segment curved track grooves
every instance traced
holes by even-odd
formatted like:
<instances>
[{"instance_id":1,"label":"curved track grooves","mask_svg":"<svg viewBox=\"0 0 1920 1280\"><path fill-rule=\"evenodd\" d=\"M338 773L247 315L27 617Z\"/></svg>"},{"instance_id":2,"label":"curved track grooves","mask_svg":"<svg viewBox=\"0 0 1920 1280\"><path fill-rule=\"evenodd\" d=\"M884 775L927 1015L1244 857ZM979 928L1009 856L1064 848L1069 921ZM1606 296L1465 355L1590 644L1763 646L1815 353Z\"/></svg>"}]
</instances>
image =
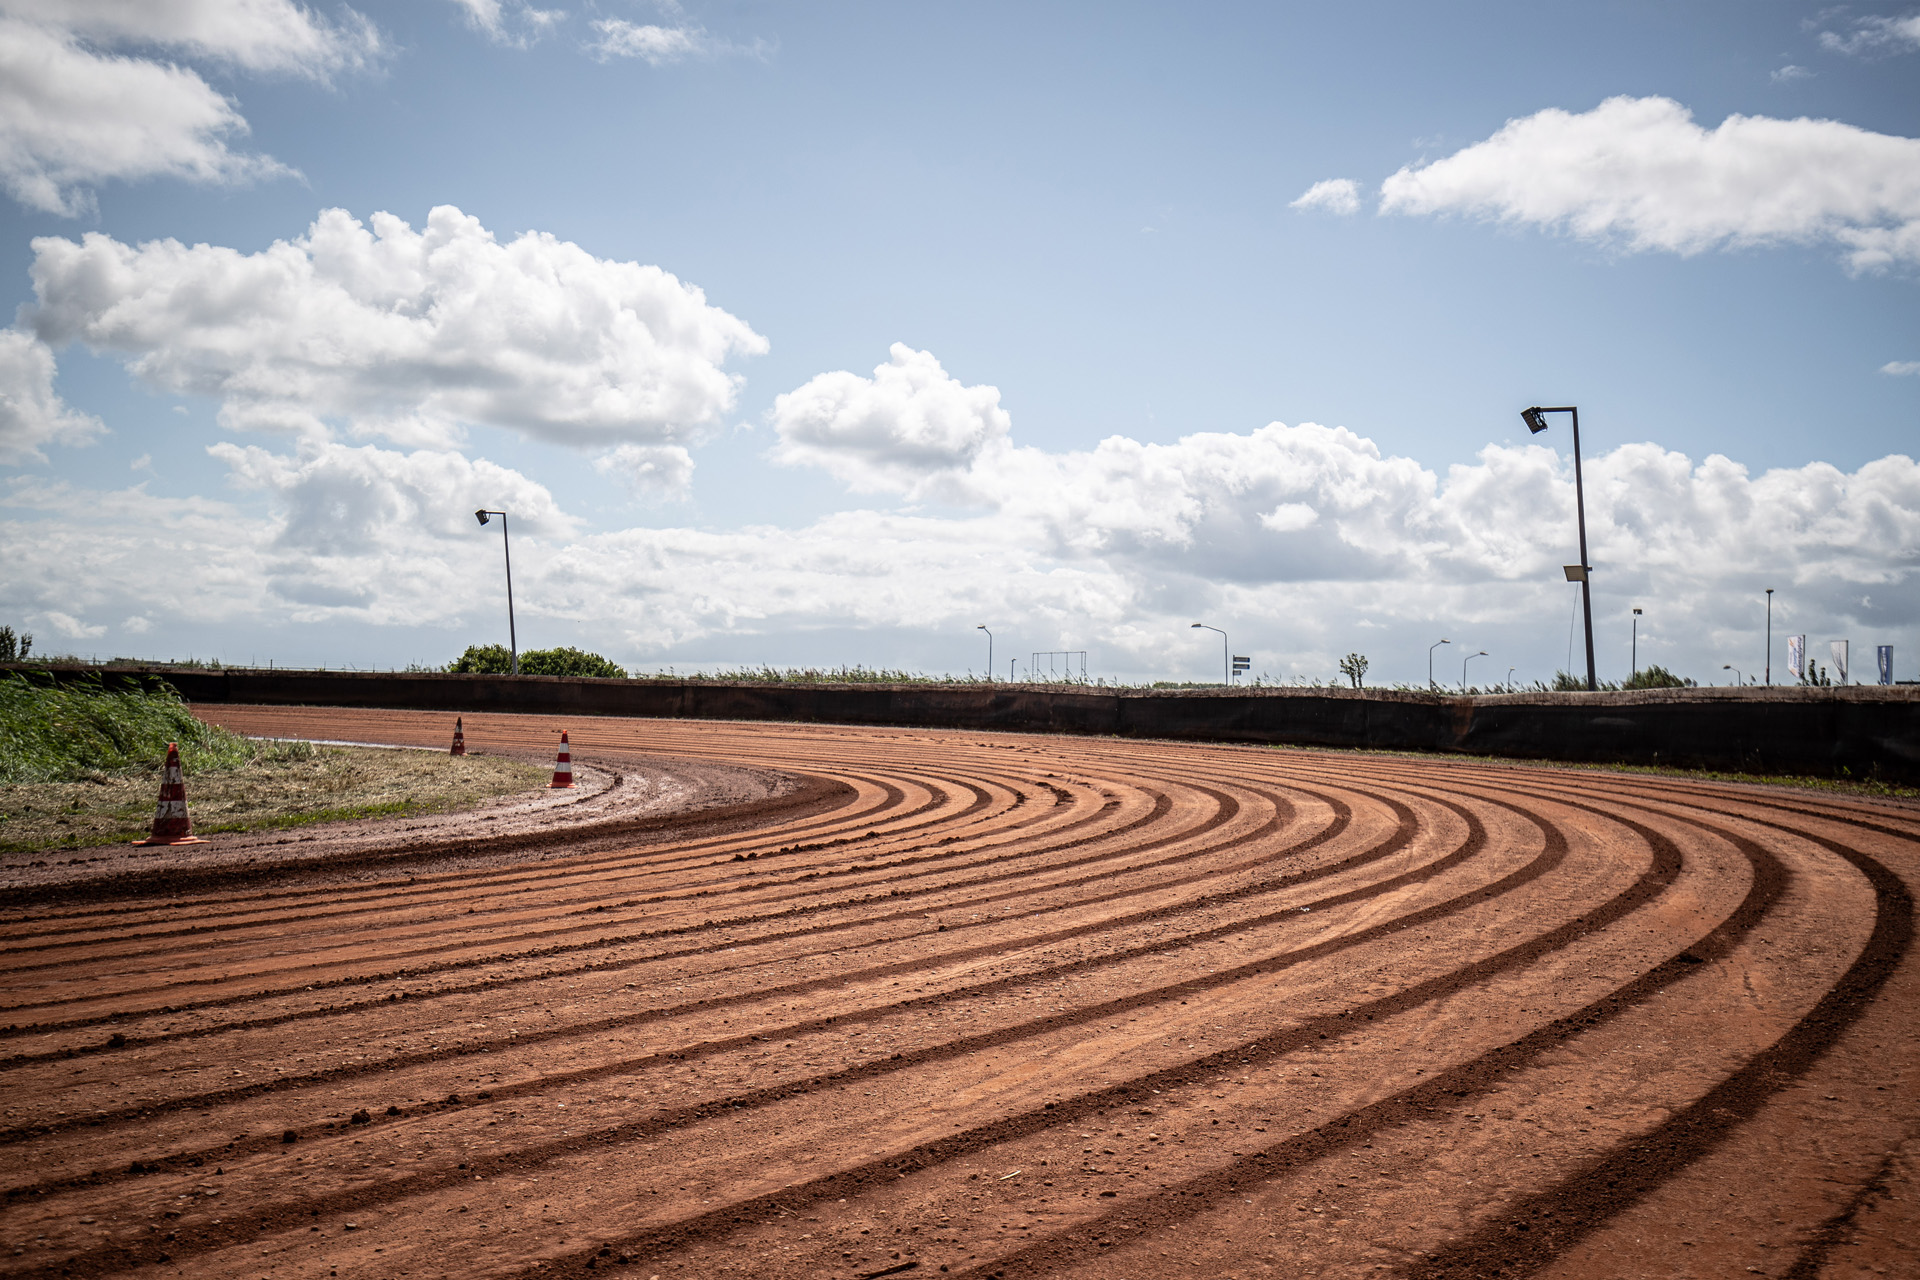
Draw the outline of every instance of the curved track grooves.
<instances>
[{"instance_id":1,"label":"curved track grooves","mask_svg":"<svg viewBox=\"0 0 1920 1280\"><path fill-rule=\"evenodd\" d=\"M1255 749L899 730L587 720L570 722L579 755L631 773L662 757L786 770L845 791L840 806L704 835L695 827L528 861L38 904L0 927L7 1048L0 1176L19 1247L0 1273L437 1274L453 1249L470 1275L865 1275L894 1268L991 1275L1179 1276L1273 1269L1331 1275L1589 1274L1640 1249L1654 1263L1683 1257L1733 1178L1766 1185L1741 1247L1804 1276L1873 1248L1848 1235L1858 1197L1900 1177L1894 1149L1916 1122L1912 895L1920 815L1895 807L1673 780ZM248 731L430 744L444 736L434 715L224 708L216 716ZM469 716L470 740L510 750L545 744L551 721ZM1820 1178L1779 1178L1795 1152Z\"/></svg>"}]
</instances>

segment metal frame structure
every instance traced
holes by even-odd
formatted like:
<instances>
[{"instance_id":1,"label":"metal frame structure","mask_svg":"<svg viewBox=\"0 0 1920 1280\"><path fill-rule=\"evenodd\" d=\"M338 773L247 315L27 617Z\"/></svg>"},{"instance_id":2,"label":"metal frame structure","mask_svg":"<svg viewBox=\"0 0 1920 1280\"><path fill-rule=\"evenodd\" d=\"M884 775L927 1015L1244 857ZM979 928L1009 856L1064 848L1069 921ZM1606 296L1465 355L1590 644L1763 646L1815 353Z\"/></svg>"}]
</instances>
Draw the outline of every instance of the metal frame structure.
<instances>
[{"instance_id":1,"label":"metal frame structure","mask_svg":"<svg viewBox=\"0 0 1920 1280\"><path fill-rule=\"evenodd\" d=\"M1056 668L1055 659L1064 659L1065 677L1069 681L1077 679L1081 682L1085 682L1087 678L1087 650L1065 650L1063 651L1036 651L1031 656L1029 671L1029 680L1038 680L1039 660L1043 657L1047 658L1049 676L1054 675ZM1073 675L1073 659L1079 658L1080 668L1078 676Z\"/></svg>"}]
</instances>

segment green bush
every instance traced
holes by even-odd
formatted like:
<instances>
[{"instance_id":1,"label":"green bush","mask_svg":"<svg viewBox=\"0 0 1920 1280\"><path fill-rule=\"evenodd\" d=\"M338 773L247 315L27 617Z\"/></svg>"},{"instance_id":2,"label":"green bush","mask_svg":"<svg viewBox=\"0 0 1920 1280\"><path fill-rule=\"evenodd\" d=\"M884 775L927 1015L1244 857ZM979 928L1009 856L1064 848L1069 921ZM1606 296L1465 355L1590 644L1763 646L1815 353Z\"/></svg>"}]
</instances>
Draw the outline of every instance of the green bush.
<instances>
[{"instance_id":1,"label":"green bush","mask_svg":"<svg viewBox=\"0 0 1920 1280\"><path fill-rule=\"evenodd\" d=\"M0 679L0 783L73 782L95 774L157 768L163 763L168 742L178 742L188 771L235 768L254 758L257 748L249 740L196 719L172 688L162 684L148 690L129 680L121 689L109 689L97 680L57 687L44 675L32 681L18 672Z\"/></svg>"},{"instance_id":2,"label":"green bush","mask_svg":"<svg viewBox=\"0 0 1920 1280\"><path fill-rule=\"evenodd\" d=\"M530 651L521 655L520 668L522 674L554 676L625 678L628 674L624 669L603 656L571 647L559 647L550 649Z\"/></svg>"},{"instance_id":3,"label":"green bush","mask_svg":"<svg viewBox=\"0 0 1920 1280\"><path fill-rule=\"evenodd\" d=\"M512 653L507 647L495 644L469 646L460 658L449 664L445 670L452 673L485 674L510 674L512 670Z\"/></svg>"},{"instance_id":4,"label":"green bush","mask_svg":"<svg viewBox=\"0 0 1920 1280\"><path fill-rule=\"evenodd\" d=\"M625 678L628 672L603 656L570 647L525 651L519 657L519 671L524 675ZM447 667L448 672L482 674L510 674L512 670L512 655L509 648L495 644L470 646L461 657Z\"/></svg>"},{"instance_id":5,"label":"green bush","mask_svg":"<svg viewBox=\"0 0 1920 1280\"><path fill-rule=\"evenodd\" d=\"M1620 687L1627 690L1642 689L1676 688L1697 687L1694 680L1680 677L1663 667L1656 664L1641 669Z\"/></svg>"},{"instance_id":6,"label":"green bush","mask_svg":"<svg viewBox=\"0 0 1920 1280\"><path fill-rule=\"evenodd\" d=\"M1656 664L1639 670L1635 675L1625 682L1598 682L1598 690L1607 691L1697 687L1694 680L1680 677L1663 667ZM1585 677L1561 671L1556 673L1550 688L1555 691L1586 691Z\"/></svg>"}]
</instances>

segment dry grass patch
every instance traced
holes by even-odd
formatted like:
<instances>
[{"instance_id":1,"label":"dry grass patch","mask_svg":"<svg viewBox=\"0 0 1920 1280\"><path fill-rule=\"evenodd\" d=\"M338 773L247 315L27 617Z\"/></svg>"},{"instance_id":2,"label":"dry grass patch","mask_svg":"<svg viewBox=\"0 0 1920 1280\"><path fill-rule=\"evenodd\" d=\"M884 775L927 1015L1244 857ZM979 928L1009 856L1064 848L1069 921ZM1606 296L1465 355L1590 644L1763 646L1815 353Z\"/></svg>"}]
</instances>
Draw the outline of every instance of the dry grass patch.
<instances>
[{"instance_id":1,"label":"dry grass patch","mask_svg":"<svg viewBox=\"0 0 1920 1280\"><path fill-rule=\"evenodd\" d=\"M542 786L549 780L551 768L488 755L451 756L429 751L352 747L319 747L299 742L263 744L254 759L235 768L186 774L189 807L197 834L254 830L360 818L418 815L466 808L489 798ZM81 781L0 784L0 852L28 852L132 841L147 834L160 786L157 760L152 770L93 774Z\"/></svg>"}]
</instances>

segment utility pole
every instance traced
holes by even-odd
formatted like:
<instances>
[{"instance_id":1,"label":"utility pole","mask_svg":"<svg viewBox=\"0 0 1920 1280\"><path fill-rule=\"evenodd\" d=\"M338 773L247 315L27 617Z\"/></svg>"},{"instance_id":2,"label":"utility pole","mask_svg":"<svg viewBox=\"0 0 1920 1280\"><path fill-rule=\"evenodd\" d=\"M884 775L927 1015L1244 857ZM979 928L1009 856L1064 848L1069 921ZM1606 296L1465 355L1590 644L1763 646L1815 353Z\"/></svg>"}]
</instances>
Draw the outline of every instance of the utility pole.
<instances>
[{"instance_id":1,"label":"utility pole","mask_svg":"<svg viewBox=\"0 0 1920 1280\"><path fill-rule=\"evenodd\" d=\"M1767 687L1771 685L1770 667L1771 649L1771 598L1774 593L1774 588L1766 588L1765 592L1766 598L1766 642L1765 665L1765 683Z\"/></svg>"}]
</instances>

